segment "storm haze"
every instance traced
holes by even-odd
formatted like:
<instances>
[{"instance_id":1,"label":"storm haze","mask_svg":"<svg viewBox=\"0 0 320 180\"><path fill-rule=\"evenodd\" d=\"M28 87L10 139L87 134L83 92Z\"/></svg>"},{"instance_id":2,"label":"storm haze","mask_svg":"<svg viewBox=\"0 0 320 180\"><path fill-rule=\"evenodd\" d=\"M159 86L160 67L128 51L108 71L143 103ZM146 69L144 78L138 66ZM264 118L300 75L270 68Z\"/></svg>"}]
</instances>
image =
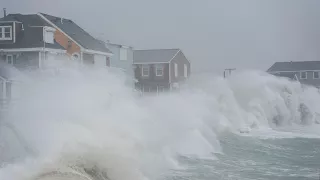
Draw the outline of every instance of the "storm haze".
<instances>
[{"instance_id":1,"label":"storm haze","mask_svg":"<svg viewBox=\"0 0 320 180\"><path fill-rule=\"evenodd\" d=\"M274 61L320 60L319 50L320 44L320 26L319 22L320 8L320 0L270 0L266 1L244 0L199 0L195 1L187 0L119 0L115 1L107 0L18 0L1 0L0 7L6 7L9 13L33 13L42 12L71 19L96 37L113 42L132 46L136 49L169 48L181 48L192 63L192 72L221 72L224 68L255 69L266 70Z\"/></svg>"}]
</instances>

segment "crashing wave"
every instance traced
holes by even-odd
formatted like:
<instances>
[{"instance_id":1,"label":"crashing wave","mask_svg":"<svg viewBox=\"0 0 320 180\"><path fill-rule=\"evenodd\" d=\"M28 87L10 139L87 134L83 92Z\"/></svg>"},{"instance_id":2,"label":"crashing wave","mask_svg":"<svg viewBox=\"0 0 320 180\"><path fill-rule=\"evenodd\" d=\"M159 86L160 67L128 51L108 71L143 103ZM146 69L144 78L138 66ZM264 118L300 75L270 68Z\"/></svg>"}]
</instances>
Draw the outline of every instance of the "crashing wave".
<instances>
[{"instance_id":1,"label":"crashing wave","mask_svg":"<svg viewBox=\"0 0 320 180\"><path fill-rule=\"evenodd\" d=\"M219 135L226 131L248 134L253 130L301 125L306 126L320 123L320 96L315 88L302 89L300 84L259 72L243 72L225 79L221 78L194 77L179 92L167 93L153 97L141 97L133 93L130 88L124 86L124 80L117 75L108 72L104 69L82 69L78 71L73 69L67 69L54 75L41 72L32 72L28 83L24 84L22 98L9 108L2 122L9 122L15 127L8 131L1 131L0 142L6 142L6 146L1 146L0 151L8 153L1 161L5 164L0 169L0 179L8 179L25 180L25 176L45 180L55 177L67 179L102 180L138 180L146 178L155 179L171 168L179 168L179 164L175 159L178 155L204 157L212 157L212 153L222 151L219 140ZM29 158L39 160L50 160L50 168L43 168L37 161L30 167L37 166L30 170L25 162ZM10 150L16 147L14 143L22 144L21 148L25 153ZM23 169L26 174L33 172L32 174L12 178L12 174L23 174ZM10 156L15 158L15 162L5 159Z\"/></svg>"}]
</instances>

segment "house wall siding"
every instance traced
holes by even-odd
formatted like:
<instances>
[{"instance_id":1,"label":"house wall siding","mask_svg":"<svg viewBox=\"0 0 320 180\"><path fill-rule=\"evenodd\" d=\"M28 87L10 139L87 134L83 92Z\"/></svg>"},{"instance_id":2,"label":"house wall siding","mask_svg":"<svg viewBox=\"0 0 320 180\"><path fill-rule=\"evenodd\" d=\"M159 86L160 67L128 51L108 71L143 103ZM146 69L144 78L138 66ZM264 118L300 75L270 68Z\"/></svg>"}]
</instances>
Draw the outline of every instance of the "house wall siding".
<instances>
[{"instance_id":1,"label":"house wall siding","mask_svg":"<svg viewBox=\"0 0 320 180\"><path fill-rule=\"evenodd\" d=\"M187 78L184 77L184 65L187 65L188 75L187 73L188 77L189 77L191 73L191 67L190 63L186 58L182 52L180 51L171 62L170 65L171 82L174 83L181 81L183 81ZM179 76L175 77L175 64L174 66L175 62L178 66L178 75Z\"/></svg>"},{"instance_id":2,"label":"house wall siding","mask_svg":"<svg viewBox=\"0 0 320 180\"><path fill-rule=\"evenodd\" d=\"M285 76L289 73L293 74L292 73L296 74L296 76L298 79L300 83L313 86L320 87L320 79L314 79L313 76L313 72L315 71L306 71L307 73L307 79L301 79L300 76L300 72L285 72L271 73L277 76Z\"/></svg>"},{"instance_id":3,"label":"house wall siding","mask_svg":"<svg viewBox=\"0 0 320 180\"><path fill-rule=\"evenodd\" d=\"M112 51L113 55L113 56L110 57L110 67L120 68L124 70L125 70L126 74L127 74L132 77L133 77L134 73L133 66L133 49L131 48L127 48L127 60L120 60L120 49L121 49L120 45L108 44L107 47Z\"/></svg>"},{"instance_id":4,"label":"house wall siding","mask_svg":"<svg viewBox=\"0 0 320 180\"><path fill-rule=\"evenodd\" d=\"M134 85L134 76L133 61L133 48L129 47L128 49L127 47L127 60L120 60L120 53L121 45L112 44L108 44L107 46L111 51L113 54L114 55L110 57L110 67L118 68L124 71L126 76L126 84L131 87L135 86Z\"/></svg>"},{"instance_id":5,"label":"house wall siding","mask_svg":"<svg viewBox=\"0 0 320 180\"><path fill-rule=\"evenodd\" d=\"M13 55L13 65L18 68L21 69L31 68L29 69L39 68L39 52L22 52L18 53L8 54L9 55ZM2 61L6 62L6 55L1 55L0 58Z\"/></svg>"},{"instance_id":6,"label":"house wall siding","mask_svg":"<svg viewBox=\"0 0 320 180\"><path fill-rule=\"evenodd\" d=\"M14 66L20 69L26 69L24 68L33 69L39 68L39 52L22 52L21 54L14 56Z\"/></svg>"},{"instance_id":7,"label":"house wall siding","mask_svg":"<svg viewBox=\"0 0 320 180\"><path fill-rule=\"evenodd\" d=\"M163 76L156 76L156 71L155 73L156 65L157 64L150 64L145 66L149 66L149 76L147 77L143 77L142 74L142 66L144 65L136 65L135 70L135 78L141 83L169 83L169 64L162 64L164 68L163 71ZM159 65L158 63L157 65Z\"/></svg>"},{"instance_id":8,"label":"house wall siding","mask_svg":"<svg viewBox=\"0 0 320 180\"><path fill-rule=\"evenodd\" d=\"M137 81L135 84L135 87L140 90L146 92L157 92L160 87L164 89L165 90L169 89L170 85L169 84L169 64L162 64L164 68L163 71L163 76L156 76L156 72L155 72L157 64L150 64L146 66L149 66L149 76L147 77L143 77L142 74L142 66L144 65L135 65L135 69L134 71L135 77Z\"/></svg>"},{"instance_id":9,"label":"house wall siding","mask_svg":"<svg viewBox=\"0 0 320 180\"><path fill-rule=\"evenodd\" d=\"M94 63L94 55L92 54L83 53L83 64L89 65L93 65Z\"/></svg>"},{"instance_id":10,"label":"house wall siding","mask_svg":"<svg viewBox=\"0 0 320 180\"><path fill-rule=\"evenodd\" d=\"M55 39L57 42L58 43L66 49L68 54L71 55L74 53L80 53L81 49L77 44L70 39L63 33L57 29L56 30L55 35ZM69 48L69 41L71 42L71 46Z\"/></svg>"}]
</instances>

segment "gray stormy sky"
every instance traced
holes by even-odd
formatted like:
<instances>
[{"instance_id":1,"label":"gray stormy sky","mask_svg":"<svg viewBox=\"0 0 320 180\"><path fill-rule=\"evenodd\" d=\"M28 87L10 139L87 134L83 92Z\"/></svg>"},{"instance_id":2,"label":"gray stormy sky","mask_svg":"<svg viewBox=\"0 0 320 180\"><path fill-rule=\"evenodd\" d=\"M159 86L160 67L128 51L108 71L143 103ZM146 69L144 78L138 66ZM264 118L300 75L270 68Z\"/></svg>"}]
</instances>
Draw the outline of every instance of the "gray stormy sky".
<instances>
[{"instance_id":1,"label":"gray stormy sky","mask_svg":"<svg viewBox=\"0 0 320 180\"><path fill-rule=\"evenodd\" d=\"M102 37L116 43L122 43L133 46L137 49L164 48L181 48L192 63L193 71L220 72L223 68L232 67L243 69L257 69L266 70L274 61L320 60L320 0L0 0L0 7L6 7L9 13L32 13L41 12L72 19L82 27L98 37Z\"/></svg>"}]
</instances>

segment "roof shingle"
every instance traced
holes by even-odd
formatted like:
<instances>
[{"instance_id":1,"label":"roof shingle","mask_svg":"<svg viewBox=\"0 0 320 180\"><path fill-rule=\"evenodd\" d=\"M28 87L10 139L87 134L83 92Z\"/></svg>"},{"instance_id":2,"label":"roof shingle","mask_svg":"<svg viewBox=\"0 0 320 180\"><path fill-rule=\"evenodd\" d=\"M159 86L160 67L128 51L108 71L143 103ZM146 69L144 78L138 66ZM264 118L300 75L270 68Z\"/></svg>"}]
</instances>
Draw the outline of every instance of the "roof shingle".
<instances>
[{"instance_id":1,"label":"roof shingle","mask_svg":"<svg viewBox=\"0 0 320 180\"><path fill-rule=\"evenodd\" d=\"M134 53L134 62L135 64L144 63L169 63L174 56L181 50L178 49L154 49L150 50L135 50Z\"/></svg>"},{"instance_id":2,"label":"roof shingle","mask_svg":"<svg viewBox=\"0 0 320 180\"><path fill-rule=\"evenodd\" d=\"M320 70L320 61L300 61L298 62L277 62L272 65L267 71L267 72L292 71L305 71Z\"/></svg>"},{"instance_id":3,"label":"roof shingle","mask_svg":"<svg viewBox=\"0 0 320 180\"><path fill-rule=\"evenodd\" d=\"M14 14L10 14L5 17L6 18L1 18L0 21L8 21L9 19L17 21L22 23L23 25L24 30L19 33L16 38L16 43L12 44L0 44L0 49L24 48L40 48L44 47L43 38L43 26L47 26L52 27L52 26L43 20L37 15L28 15ZM45 46L47 48L57 49L61 49L65 49L56 42L53 43L55 44L46 43Z\"/></svg>"},{"instance_id":4,"label":"roof shingle","mask_svg":"<svg viewBox=\"0 0 320 180\"><path fill-rule=\"evenodd\" d=\"M83 47L87 49L92 50L108 53L112 52L106 47L104 43L97 39L93 37L83 29L71 20L59 17L52 16L47 14L41 13L41 15L42 15L63 31L74 40Z\"/></svg>"}]
</instances>

